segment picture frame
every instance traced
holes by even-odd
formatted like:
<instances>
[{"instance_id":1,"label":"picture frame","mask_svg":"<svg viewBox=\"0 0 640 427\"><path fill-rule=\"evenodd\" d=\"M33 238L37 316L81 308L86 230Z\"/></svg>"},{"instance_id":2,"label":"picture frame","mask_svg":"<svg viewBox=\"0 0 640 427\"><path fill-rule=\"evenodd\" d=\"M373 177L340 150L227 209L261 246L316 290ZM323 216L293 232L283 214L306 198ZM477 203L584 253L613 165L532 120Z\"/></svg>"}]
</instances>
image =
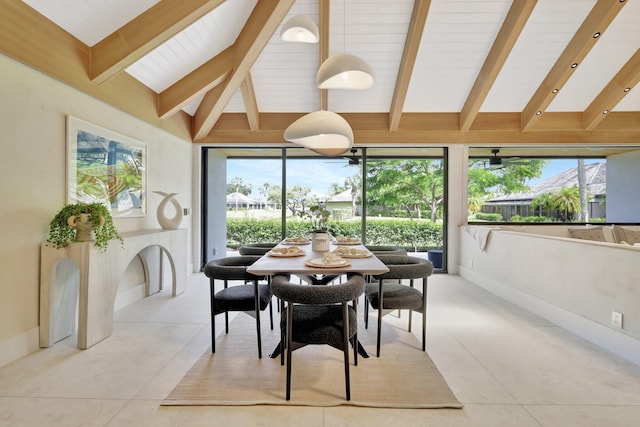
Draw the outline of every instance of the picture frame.
<instances>
[{"instance_id":1,"label":"picture frame","mask_svg":"<svg viewBox=\"0 0 640 427\"><path fill-rule=\"evenodd\" d=\"M147 183L146 177L147 163L147 147L145 143L69 115L67 119L67 203L102 203L110 209L113 217L138 217L146 215Z\"/></svg>"}]
</instances>

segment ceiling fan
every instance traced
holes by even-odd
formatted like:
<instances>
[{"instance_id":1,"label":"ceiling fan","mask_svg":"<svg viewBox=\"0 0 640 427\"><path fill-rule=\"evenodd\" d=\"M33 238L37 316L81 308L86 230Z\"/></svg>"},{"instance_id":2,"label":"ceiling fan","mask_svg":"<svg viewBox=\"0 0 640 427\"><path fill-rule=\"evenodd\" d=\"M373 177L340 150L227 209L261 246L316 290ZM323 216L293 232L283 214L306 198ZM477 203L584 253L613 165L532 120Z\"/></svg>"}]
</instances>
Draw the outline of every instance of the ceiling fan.
<instances>
[{"instance_id":1,"label":"ceiling fan","mask_svg":"<svg viewBox=\"0 0 640 427\"><path fill-rule=\"evenodd\" d=\"M499 156L500 149L491 149L492 156L488 159L488 167L494 169L501 168L508 165L528 165L530 161L511 156L509 157L503 156Z\"/></svg>"},{"instance_id":2,"label":"ceiling fan","mask_svg":"<svg viewBox=\"0 0 640 427\"><path fill-rule=\"evenodd\" d=\"M349 161L348 162L345 166L359 165L361 156L357 156L357 149L355 148L350 149L351 155L344 155L340 157ZM334 161L330 163L339 163Z\"/></svg>"}]
</instances>

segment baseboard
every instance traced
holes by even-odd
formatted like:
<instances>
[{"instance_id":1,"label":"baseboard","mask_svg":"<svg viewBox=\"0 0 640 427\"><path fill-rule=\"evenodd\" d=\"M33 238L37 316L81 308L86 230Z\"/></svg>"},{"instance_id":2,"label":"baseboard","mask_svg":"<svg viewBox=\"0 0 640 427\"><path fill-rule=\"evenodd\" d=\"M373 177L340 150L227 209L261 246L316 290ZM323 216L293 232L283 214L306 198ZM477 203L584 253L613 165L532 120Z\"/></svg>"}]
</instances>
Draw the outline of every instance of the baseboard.
<instances>
[{"instance_id":1,"label":"baseboard","mask_svg":"<svg viewBox=\"0 0 640 427\"><path fill-rule=\"evenodd\" d=\"M39 328L34 328L34 329L0 342L0 367L4 366L29 354L38 350L39 348Z\"/></svg>"},{"instance_id":2,"label":"baseboard","mask_svg":"<svg viewBox=\"0 0 640 427\"><path fill-rule=\"evenodd\" d=\"M536 314L541 317L629 361L640 366L640 340L636 339L564 309L479 274L465 266L459 266L460 276L496 295L521 307Z\"/></svg>"}]
</instances>

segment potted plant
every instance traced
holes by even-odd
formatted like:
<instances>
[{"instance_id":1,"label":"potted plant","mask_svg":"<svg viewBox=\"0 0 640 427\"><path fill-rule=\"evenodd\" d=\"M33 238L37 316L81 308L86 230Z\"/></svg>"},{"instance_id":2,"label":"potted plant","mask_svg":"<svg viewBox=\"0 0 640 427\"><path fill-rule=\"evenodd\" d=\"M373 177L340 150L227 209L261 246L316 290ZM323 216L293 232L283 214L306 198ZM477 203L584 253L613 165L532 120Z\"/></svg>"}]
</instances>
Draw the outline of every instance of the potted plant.
<instances>
[{"instance_id":1,"label":"potted plant","mask_svg":"<svg viewBox=\"0 0 640 427\"><path fill-rule=\"evenodd\" d=\"M312 250L317 251L328 251L330 246L330 237L327 226L330 213L324 204L317 204L310 207L307 217L310 221L312 226Z\"/></svg>"},{"instance_id":2,"label":"potted plant","mask_svg":"<svg viewBox=\"0 0 640 427\"><path fill-rule=\"evenodd\" d=\"M108 245L108 241L112 239L117 239L123 244L122 238L119 234L115 226L110 212L104 204L100 203L75 203L66 205L54 216L49 225L49 234L47 242L51 243L57 248L63 248L68 246L71 241L84 241L93 240L91 234L95 235L95 244L102 252L106 251Z\"/></svg>"}]
</instances>

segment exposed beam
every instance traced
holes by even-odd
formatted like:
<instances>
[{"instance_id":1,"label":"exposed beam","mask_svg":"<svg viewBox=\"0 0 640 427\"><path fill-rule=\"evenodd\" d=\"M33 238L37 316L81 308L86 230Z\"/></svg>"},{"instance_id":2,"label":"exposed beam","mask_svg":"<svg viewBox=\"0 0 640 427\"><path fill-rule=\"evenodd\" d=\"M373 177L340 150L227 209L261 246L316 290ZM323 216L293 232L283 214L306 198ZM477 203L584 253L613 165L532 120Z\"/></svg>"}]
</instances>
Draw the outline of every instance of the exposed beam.
<instances>
[{"instance_id":1,"label":"exposed beam","mask_svg":"<svg viewBox=\"0 0 640 427\"><path fill-rule=\"evenodd\" d=\"M330 0L319 0L319 32L320 36L319 45L319 64L322 64L328 58L329 54L330 32ZM328 110L328 89L319 89L320 93L320 110Z\"/></svg>"},{"instance_id":2,"label":"exposed beam","mask_svg":"<svg viewBox=\"0 0 640 427\"><path fill-rule=\"evenodd\" d=\"M241 91L245 107L248 122L249 126L252 131L259 131L259 112L257 102L253 85L251 75L252 74L248 73L245 78L241 85Z\"/></svg>"},{"instance_id":3,"label":"exposed beam","mask_svg":"<svg viewBox=\"0 0 640 427\"><path fill-rule=\"evenodd\" d=\"M165 121L158 117L157 110L158 97L156 93L126 73L120 73L100 86L89 80L89 66L90 48L20 0L0 0L0 52L76 89L146 122L186 140L192 141L191 132L191 117L182 111Z\"/></svg>"},{"instance_id":4,"label":"exposed beam","mask_svg":"<svg viewBox=\"0 0 640 427\"><path fill-rule=\"evenodd\" d=\"M638 49L601 92L600 92L583 113L583 119L584 129L588 131L593 130L624 97L640 80L640 49Z\"/></svg>"},{"instance_id":5,"label":"exposed beam","mask_svg":"<svg viewBox=\"0 0 640 427\"><path fill-rule=\"evenodd\" d=\"M640 142L640 112L626 113L610 113L606 122L596 131L587 132L582 129L582 113L548 113L541 120L536 130L531 132L521 132L520 127L521 120L520 113L480 113L469 131L459 132L459 113L403 113L399 131L389 131L388 113L346 113L342 114L352 128L359 145L370 146L400 146L407 144L415 146L471 144L476 145L497 145L504 146L528 144L584 144L607 145L613 144L635 146ZM220 118L211 133L197 142L211 144L233 144L244 145L269 144L273 146L285 146L289 144L283 139L283 130L304 113L260 113L260 132L251 131L243 113L225 113Z\"/></svg>"},{"instance_id":6,"label":"exposed beam","mask_svg":"<svg viewBox=\"0 0 640 427\"><path fill-rule=\"evenodd\" d=\"M392 132L398 130L399 124L411 77L414 67L431 2L430 0L415 0L412 14L408 29L395 87L390 109L389 118L389 128Z\"/></svg>"},{"instance_id":7,"label":"exposed beam","mask_svg":"<svg viewBox=\"0 0 640 427\"><path fill-rule=\"evenodd\" d=\"M234 68L229 77L221 86L222 90L216 93L214 105L208 103L200 105L194 116L194 139L200 139L206 136L211 130L222 113L229 100L245 78L251 67L282 21L293 4L296 0L281 0L277 1L259 1L249 17L235 43L235 51ZM207 94L205 98L214 99Z\"/></svg>"},{"instance_id":8,"label":"exposed beam","mask_svg":"<svg viewBox=\"0 0 640 427\"><path fill-rule=\"evenodd\" d=\"M555 95L563 86L599 39L595 34L602 34L607 28L627 2L621 2L617 0L598 0L585 20L566 47L522 112L522 131L530 131L540 119L546 109L552 101Z\"/></svg>"},{"instance_id":9,"label":"exposed beam","mask_svg":"<svg viewBox=\"0 0 640 427\"><path fill-rule=\"evenodd\" d=\"M177 112L194 99L206 92L217 86L227 79L233 68L234 47L231 46L177 82L159 94L158 112L160 117L165 118L169 117Z\"/></svg>"},{"instance_id":10,"label":"exposed beam","mask_svg":"<svg viewBox=\"0 0 640 427\"><path fill-rule=\"evenodd\" d=\"M538 0L514 0L508 13L478 76L462 109L460 115L460 130L465 131L469 130L505 62L529 18Z\"/></svg>"},{"instance_id":11,"label":"exposed beam","mask_svg":"<svg viewBox=\"0 0 640 427\"><path fill-rule=\"evenodd\" d=\"M220 5L225 0L163 0L158 3L99 42L91 48L90 78L94 82L100 84L122 71L126 68L194 22Z\"/></svg>"}]
</instances>

